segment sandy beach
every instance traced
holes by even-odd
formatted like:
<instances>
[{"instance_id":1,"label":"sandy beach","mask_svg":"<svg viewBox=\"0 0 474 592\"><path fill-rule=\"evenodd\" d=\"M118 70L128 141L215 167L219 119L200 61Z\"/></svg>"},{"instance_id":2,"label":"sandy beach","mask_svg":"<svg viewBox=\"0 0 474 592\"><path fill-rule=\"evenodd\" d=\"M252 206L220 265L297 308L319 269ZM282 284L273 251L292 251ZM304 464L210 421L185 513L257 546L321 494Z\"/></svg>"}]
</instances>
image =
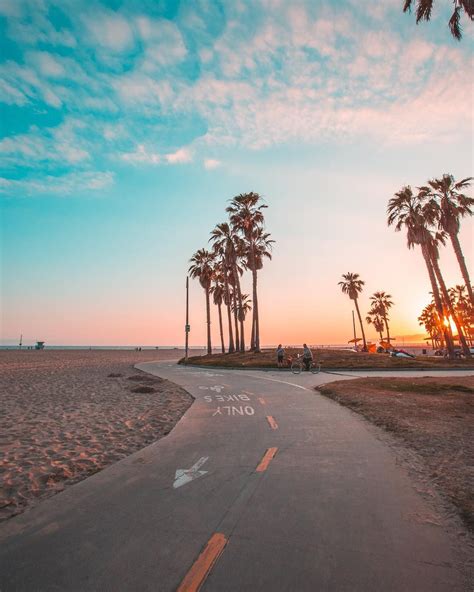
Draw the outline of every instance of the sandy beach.
<instances>
[{"instance_id":1,"label":"sandy beach","mask_svg":"<svg viewBox=\"0 0 474 592\"><path fill-rule=\"evenodd\" d=\"M0 443L1 457L0 520L4 520L34 505L44 498L56 493L168 434L191 404L193 398L177 385L136 371L132 365L143 361L177 359L183 352L174 350L143 351L105 350L73 350L13 351L0 351Z\"/></svg>"}]
</instances>

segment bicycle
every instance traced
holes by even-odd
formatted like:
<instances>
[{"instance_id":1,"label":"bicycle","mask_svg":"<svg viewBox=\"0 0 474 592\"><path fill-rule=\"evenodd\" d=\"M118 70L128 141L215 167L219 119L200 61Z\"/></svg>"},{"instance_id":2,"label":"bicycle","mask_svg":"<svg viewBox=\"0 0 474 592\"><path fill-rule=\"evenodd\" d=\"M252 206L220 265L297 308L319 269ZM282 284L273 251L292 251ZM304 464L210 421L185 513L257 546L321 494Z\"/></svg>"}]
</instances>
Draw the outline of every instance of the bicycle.
<instances>
[{"instance_id":1,"label":"bicycle","mask_svg":"<svg viewBox=\"0 0 474 592\"><path fill-rule=\"evenodd\" d=\"M301 373L305 367L305 363L303 357L299 353L296 358L291 360L291 369L292 373L296 375ZM312 359L310 366L310 372L313 374L318 374L321 370L321 364L316 362Z\"/></svg>"}]
</instances>

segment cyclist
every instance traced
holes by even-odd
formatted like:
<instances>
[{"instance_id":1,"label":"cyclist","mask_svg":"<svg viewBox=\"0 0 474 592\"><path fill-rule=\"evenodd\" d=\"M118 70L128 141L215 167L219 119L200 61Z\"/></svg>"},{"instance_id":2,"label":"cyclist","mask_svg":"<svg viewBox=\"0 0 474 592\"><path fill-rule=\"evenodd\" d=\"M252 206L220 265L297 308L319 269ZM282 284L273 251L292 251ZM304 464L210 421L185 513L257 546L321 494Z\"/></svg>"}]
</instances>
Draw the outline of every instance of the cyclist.
<instances>
[{"instance_id":1,"label":"cyclist","mask_svg":"<svg viewBox=\"0 0 474 592\"><path fill-rule=\"evenodd\" d=\"M310 367L312 362L313 362L313 356L311 350L307 345L305 342L303 345L303 362L305 366L305 371L310 371Z\"/></svg>"},{"instance_id":2,"label":"cyclist","mask_svg":"<svg viewBox=\"0 0 474 592\"><path fill-rule=\"evenodd\" d=\"M282 344L279 344L277 350L276 349L277 357L277 362L278 368L282 368L283 367L284 355L284 349L282 346Z\"/></svg>"}]
</instances>

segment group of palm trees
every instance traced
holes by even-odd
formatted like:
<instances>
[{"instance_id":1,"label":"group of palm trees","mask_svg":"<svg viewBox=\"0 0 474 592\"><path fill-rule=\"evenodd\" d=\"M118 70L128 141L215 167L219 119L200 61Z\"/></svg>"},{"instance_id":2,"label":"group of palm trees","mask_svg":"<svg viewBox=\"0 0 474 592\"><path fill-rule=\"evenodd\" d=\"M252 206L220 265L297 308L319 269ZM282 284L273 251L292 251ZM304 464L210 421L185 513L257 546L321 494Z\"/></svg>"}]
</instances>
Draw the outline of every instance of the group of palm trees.
<instances>
[{"instance_id":1,"label":"group of palm trees","mask_svg":"<svg viewBox=\"0 0 474 592\"><path fill-rule=\"evenodd\" d=\"M389 226L394 225L396 231L406 230L408 248L419 247L425 262L431 285L431 291L434 301L432 310L436 317L434 321L438 330L439 336L450 358L455 357L454 337L450 321L455 325L460 346L464 355L470 357L469 341L470 337L469 311L465 317L461 315L461 309L456 305L458 296L453 296L454 292L448 290L439 263L440 246L445 246L448 238L454 250L464 282L462 289L462 300L466 302L470 312L474 304L473 289L459 239L460 224L463 217L472 215L473 199L464 193L471 183L472 177L458 181L450 174L444 174L441 178L429 180L425 186L418 187L415 193L409 185L404 187L389 201L387 211L388 216L387 221ZM421 316L426 317L429 311Z\"/></svg>"},{"instance_id":2,"label":"group of palm trees","mask_svg":"<svg viewBox=\"0 0 474 592\"><path fill-rule=\"evenodd\" d=\"M370 298L370 308L367 314L366 319L367 324L373 325L379 335L381 342L385 339L390 345L389 312L393 305L392 296L383 291L376 291ZM359 274L349 272L342 275L343 280L338 283L343 293L348 295L350 299L354 302L362 334L363 351L367 351L367 342L358 299L363 289L365 282L361 280ZM354 336L355 346L359 340ZM384 338L383 333L385 329L386 337Z\"/></svg>"},{"instance_id":3,"label":"group of palm trees","mask_svg":"<svg viewBox=\"0 0 474 592\"><path fill-rule=\"evenodd\" d=\"M468 296L466 286L462 285L456 285L448 290L448 294L455 312L464 334L470 346L474 346L474 308ZM419 324L424 327L429 336L433 349L436 349L445 347L443 336L443 326L447 324L448 320L439 316L434 299L423 309L421 314L418 318Z\"/></svg>"},{"instance_id":4,"label":"group of palm trees","mask_svg":"<svg viewBox=\"0 0 474 592\"><path fill-rule=\"evenodd\" d=\"M207 353L212 355L211 326L211 297L218 311L221 347L222 353L244 352L246 348L244 320L252 309L252 319L250 343L250 349L260 353L260 331L257 280L265 258L271 259L271 250L274 242L265 230L264 209L268 207L258 193L252 192L234 196L226 210L229 220L216 225L210 234L211 249L200 249L192 256L189 271L191 277L198 279L205 292L206 302L207 334ZM247 269L252 274L252 299L242 291L241 277ZM225 345L222 306L226 308L227 316L228 339L227 350Z\"/></svg>"}]
</instances>

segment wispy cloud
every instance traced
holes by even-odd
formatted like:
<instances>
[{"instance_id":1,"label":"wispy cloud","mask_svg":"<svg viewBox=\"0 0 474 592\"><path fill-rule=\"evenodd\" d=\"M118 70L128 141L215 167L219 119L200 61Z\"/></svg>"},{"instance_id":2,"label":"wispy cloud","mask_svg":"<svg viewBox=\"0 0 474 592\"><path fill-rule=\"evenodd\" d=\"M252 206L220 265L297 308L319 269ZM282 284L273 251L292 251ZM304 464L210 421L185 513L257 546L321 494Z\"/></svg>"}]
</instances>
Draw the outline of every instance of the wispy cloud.
<instances>
[{"instance_id":1,"label":"wispy cloud","mask_svg":"<svg viewBox=\"0 0 474 592\"><path fill-rule=\"evenodd\" d=\"M188 148L184 147L170 153L160 154L152 150L147 149L144 145L138 145L134 151L121 154L122 160L134 164L158 165L167 164L180 164L187 163L192 161L192 151Z\"/></svg>"},{"instance_id":2,"label":"wispy cloud","mask_svg":"<svg viewBox=\"0 0 474 592\"><path fill-rule=\"evenodd\" d=\"M5 194L15 195L22 194L30 195L37 194L48 194L69 195L73 193L79 193L87 191L99 191L109 188L114 182L114 173L110 171L85 171L83 172L75 172L57 176L49 175L41 175L34 178L28 178L19 180L0 177L0 191Z\"/></svg>"}]
</instances>

